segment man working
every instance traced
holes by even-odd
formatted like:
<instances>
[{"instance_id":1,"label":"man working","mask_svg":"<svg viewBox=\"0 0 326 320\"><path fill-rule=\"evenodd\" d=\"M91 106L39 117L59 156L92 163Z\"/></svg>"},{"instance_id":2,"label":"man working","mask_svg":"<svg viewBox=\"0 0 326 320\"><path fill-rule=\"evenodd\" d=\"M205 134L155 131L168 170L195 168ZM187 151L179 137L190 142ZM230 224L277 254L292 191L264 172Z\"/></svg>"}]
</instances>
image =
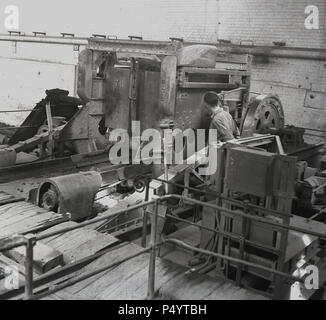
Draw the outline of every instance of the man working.
<instances>
[{"instance_id":1,"label":"man working","mask_svg":"<svg viewBox=\"0 0 326 320\"><path fill-rule=\"evenodd\" d=\"M204 106L206 110L210 112L212 120L211 119L210 129L217 129L217 141L224 142L235 139L235 138L239 138L240 134L237 126L234 120L228 111L224 110L222 101L220 97L214 92L207 92L204 96Z\"/></svg>"}]
</instances>

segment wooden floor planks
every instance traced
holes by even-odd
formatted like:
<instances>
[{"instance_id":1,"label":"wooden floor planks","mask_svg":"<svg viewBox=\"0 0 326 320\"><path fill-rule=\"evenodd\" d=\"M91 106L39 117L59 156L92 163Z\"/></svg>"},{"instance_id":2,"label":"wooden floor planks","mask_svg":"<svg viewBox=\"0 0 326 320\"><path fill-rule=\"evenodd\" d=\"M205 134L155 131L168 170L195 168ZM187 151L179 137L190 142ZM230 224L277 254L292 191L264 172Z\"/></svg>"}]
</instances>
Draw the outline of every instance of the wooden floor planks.
<instances>
[{"instance_id":1,"label":"wooden floor planks","mask_svg":"<svg viewBox=\"0 0 326 320\"><path fill-rule=\"evenodd\" d=\"M144 254L58 292L46 298L51 300L62 299L68 300L81 299L119 300L130 299L145 299L147 294L148 278L149 254ZM263 299L258 295L237 287L230 283L208 275L186 274L187 268L157 257L156 264L156 289L158 293L158 299L174 299L178 300L209 299L217 300L222 299ZM121 259L136 253L143 249L139 246L131 243L121 243L115 238L109 235L99 233L88 226L65 233L56 235L41 242L63 253L66 264L89 256L109 246L114 246L111 251L93 261L74 274L74 276L81 275L117 261ZM57 215L52 212L48 212L27 202L19 202L11 204L0 206L0 237L18 233L41 224ZM76 225L76 222L69 221L60 224L40 233L42 234ZM192 230L188 229L188 238L193 240L192 236Z\"/></svg>"},{"instance_id":2,"label":"wooden floor planks","mask_svg":"<svg viewBox=\"0 0 326 320\"><path fill-rule=\"evenodd\" d=\"M102 234L94 230L84 227L62 234L58 235L42 240L43 243L63 253L65 263L71 263L89 256L105 248L114 244L118 244L119 240L107 234ZM56 226L46 230L46 231L40 233L40 235L50 232L59 230L66 227L75 226L76 222L69 221Z\"/></svg>"},{"instance_id":3,"label":"wooden floor planks","mask_svg":"<svg viewBox=\"0 0 326 320\"><path fill-rule=\"evenodd\" d=\"M180 266L170 262L157 258L156 265L156 289L158 292L158 298L182 300L187 299L191 300L198 299L224 300L245 299L264 299L262 296L237 287L229 282L205 275L193 274L185 274L186 268ZM86 299L105 300L122 300L145 299L147 294L148 280L148 276L149 254L144 254L100 274L67 288L64 293L66 298L70 293L72 298L75 294ZM126 244L118 249L104 255L81 270L80 274L89 271L94 270L100 266L114 262L121 258L136 252L141 248L133 244ZM60 291L56 294L60 297Z\"/></svg>"},{"instance_id":4,"label":"wooden floor planks","mask_svg":"<svg viewBox=\"0 0 326 320\"><path fill-rule=\"evenodd\" d=\"M19 202L0 206L0 237L2 238L13 234L22 233L32 228L42 225L48 221L52 221L61 218L62 216L53 212L49 212L30 203L23 201Z\"/></svg>"}]
</instances>

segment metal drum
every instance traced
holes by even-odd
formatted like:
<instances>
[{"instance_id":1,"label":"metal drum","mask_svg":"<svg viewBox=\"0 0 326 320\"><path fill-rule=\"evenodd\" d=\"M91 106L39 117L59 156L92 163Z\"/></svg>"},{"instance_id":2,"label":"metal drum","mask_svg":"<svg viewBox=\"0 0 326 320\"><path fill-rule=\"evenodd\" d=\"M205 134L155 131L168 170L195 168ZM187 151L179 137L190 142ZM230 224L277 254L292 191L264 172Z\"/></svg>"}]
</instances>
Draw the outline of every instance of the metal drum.
<instances>
[{"instance_id":1,"label":"metal drum","mask_svg":"<svg viewBox=\"0 0 326 320\"><path fill-rule=\"evenodd\" d=\"M37 198L37 202L39 206L44 208L47 210L63 214L69 213L71 216L71 220L78 221L90 217L95 196L101 186L102 180L101 174L93 170L88 172L83 172L50 178L46 180L39 186Z\"/></svg>"}]
</instances>

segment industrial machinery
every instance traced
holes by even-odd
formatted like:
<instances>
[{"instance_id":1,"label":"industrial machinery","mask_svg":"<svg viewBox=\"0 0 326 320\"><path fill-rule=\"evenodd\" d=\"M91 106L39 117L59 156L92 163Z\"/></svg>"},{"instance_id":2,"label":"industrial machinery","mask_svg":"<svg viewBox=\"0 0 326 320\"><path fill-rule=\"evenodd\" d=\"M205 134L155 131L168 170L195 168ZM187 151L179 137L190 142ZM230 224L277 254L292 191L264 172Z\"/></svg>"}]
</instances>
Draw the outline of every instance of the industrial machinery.
<instances>
[{"instance_id":1,"label":"industrial machinery","mask_svg":"<svg viewBox=\"0 0 326 320\"><path fill-rule=\"evenodd\" d=\"M307 292L301 282L285 282L279 273L298 274L304 279L307 265L316 265L321 271L319 279L322 285L325 281L325 258L322 253L325 239L311 234L311 229L326 233L324 222L326 185L325 174L319 170L318 159L322 145L308 147L303 140L303 130L285 126L283 105L277 95L250 95L250 56L225 56L217 46L184 43L181 39L172 39L170 43L138 40L113 40L90 38L86 49L80 53L78 68L78 99L70 97L68 92L57 90L47 92L47 97L38 104L32 113L10 139L8 149L3 149L0 155L11 153L33 155L36 161L2 169L8 180L0 175L0 182L10 183L10 179L15 180L17 176L26 178L26 168L48 170L48 177L39 177L33 188L37 190L37 205L63 214L70 213L74 221L89 218L95 196L98 192L102 181L109 186L124 182L127 190L129 180L135 182L131 189L138 191L139 197L129 200L146 202L153 197L173 193L183 197L181 201L161 203L159 229L162 237L169 236L177 227L171 228L171 216L177 219L184 217L200 228L198 248L218 254L214 257L205 255L195 258L200 262L197 271L215 271L214 275L263 292L274 298L309 298L313 292ZM242 139L212 146L217 150L216 171L209 176L201 176L198 169L203 166L202 162L169 167L165 164L158 172L138 173L135 165L113 166L107 155L112 145L107 136L114 129L122 129L133 134L133 121L140 121L140 133L149 128L208 129L209 122L201 106L204 93L213 90L221 96L240 129ZM131 214L116 222L111 220L98 226L102 230L126 230L130 217L141 226L146 245L147 213L153 213L149 207ZM221 209L216 209L188 203L187 199L203 200ZM70 167L68 172L51 172L53 164ZM196 153L197 159L206 157L206 148ZM250 261L246 266L236 261ZM83 170L101 172L79 173ZM266 268L256 268L255 264Z\"/></svg>"},{"instance_id":2,"label":"industrial machinery","mask_svg":"<svg viewBox=\"0 0 326 320\"><path fill-rule=\"evenodd\" d=\"M79 221L91 217L93 202L102 182L102 178L100 173L94 171L92 172L84 172L56 177L50 178L45 181L39 186L37 194L37 204L47 210L60 213L61 214L70 214L70 219L73 221Z\"/></svg>"},{"instance_id":3,"label":"industrial machinery","mask_svg":"<svg viewBox=\"0 0 326 320\"><path fill-rule=\"evenodd\" d=\"M9 141L9 145L18 152L31 153L39 159L67 156L73 154L85 154L109 148L111 144L106 133L116 128L132 131L132 121L140 120L140 132L150 128L160 128L160 123L164 118L173 121L174 128L183 130L188 128L199 129L208 129L209 121L201 108L203 96L207 91L215 91L223 98L240 129L243 137L248 137L255 133L266 133L269 129L278 130L284 128L284 114L282 105L278 97L270 95L250 96L250 57L246 55L235 57L221 53L216 46L186 43L179 39L174 39L170 42L157 42L138 40L106 40L98 38L91 38L86 49L80 53L78 67L78 99L68 96L68 92L56 89L47 91L47 97L40 102Z\"/></svg>"},{"instance_id":4,"label":"industrial machinery","mask_svg":"<svg viewBox=\"0 0 326 320\"><path fill-rule=\"evenodd\" d=\"M179 175L175 175L176 169L171 169L169 182L174 194L183 189L182 193L186 198L177 204L167 204L166 224L172 224L185 219L196 222L197 228L185 227L167 233L162 237L184 239L191 233L193 246L197 246L205 252L194 254L193 258L184 263L189 264L191 272L208 273L213 276L230 280L238 286L252 289L274 299L308 299L316 292L316 288L307 288L304 281L310 273L311 265L318 269L318 289L326 282L326 275L324 271L326 266L325 245L326 234L325 217L325 179L322 172L307 166L306 162L298 161L296 157L286 155L277 141L278 136L266 135L258 135L249 139L245 138L216 146L217 158L211 159L217 162L216 172L201 181L194 176L189 175L196 166L183 168ZM294 281L278 276L277 272L284 273L290 276L298 276L299 281ZM203 201L209 205L192 205L187 198ZM219 257L212 257L206 252L214 252ZM247 261L251 265L243 265L237 261ZM167 257L171 252L167 248ZM163 174L160 181L164 183ZM261 266L267 270L261 270Z\"/></svg>"},{"instance_id":5,"label":"industrial machinery","mask_svg":"<svg viewBox=\"0 0 326 320\"><path fill-rule=\"evenodd\" d=\"M246 260L261 265L290 274L299 274L304 278L307 274L306 268L310 265L317 266L320 271L318 285L322 285L326 279L322 271L325 266L325 257L320 254L324 246L318 238L309 234L309 230L323 230L325 226L312 220L301 219L296 212L291 213L297 178L297 167L296 158L241 146L224 146L219 151L220 158L219 167L213 179L215 184L210 188L225 198L210 200L229 210L226 212L203 209L203 226L214 226L220 232L216 235L202 230L201 241L201 247L210 249L223 255ZM269 272L265 272L254 267L247 267L222 259L215 260L217 274L232 280L238 285L250 286L254 289L261 290L277 299L307 299L313 294L315 290L306 290L304 284L298 282L290 283ZM307 234L296 232L290 227L298 227L308 232Z\"/></svg>"},{"instance_id":6,"label":"industrial machinery","mask_svg":"<svg viewBox=\"0 0 326 320\"><path fill-rule=\"evenodd\" d=\"M216 46L209 45L187 44L179 40L172 40L172 43L161 42L133 41L119 42L112 40L90 39L88 48L79 55L79 82L78 92L80 97L86 101L91 111L89 116L107 129L122 128L131 132L133 121L140 120L141 131L150 128L159 128L161 119L173 120L174 128L184 130L188 128L199 129L208 129L209 121L203 113L202 104L203 95L208 91L213 90L222 97L242 132L243 136L250 136L254 133L261 133L271 129L277 130L284 127L284 114L282 105L278 97L270 95L260 95L249 100L250 86L250 57L246 55L237 58L221 54Z\"/></svg>"}]
</instances>

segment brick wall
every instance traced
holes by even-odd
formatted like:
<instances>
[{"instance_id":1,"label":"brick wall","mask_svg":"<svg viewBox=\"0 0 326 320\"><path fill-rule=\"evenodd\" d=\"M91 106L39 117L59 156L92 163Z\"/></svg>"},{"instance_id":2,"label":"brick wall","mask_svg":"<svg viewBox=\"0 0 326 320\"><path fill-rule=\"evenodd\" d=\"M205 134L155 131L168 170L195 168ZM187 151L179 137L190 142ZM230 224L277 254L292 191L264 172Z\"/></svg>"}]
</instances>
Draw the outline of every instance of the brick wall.
<instances>
[{"instance_id":1,"label":"brick wall","mask_svg":"<svg viewBox=\"0 0 326 320\"><path fill-rule=\"evenodd\" d=\"M116 35L121 38L130 35L142 35L145 39L166 40L170 37L180 37L190 41L217 41L217 20L216 15L218 2L214 0L96 0L89 1L71 0L58 0L54 1L34 0L27 1L23 0L2 0L0 4L0 33L6 32L1 17L5 20L4 6L14 4L18 6L20 15L20 29L28 34L34 31L44 31L51 35L57 35L64 31L87 37L94 33Z\"/></svg>"},{"instance_id":2,"label":"brick wall","mask_svg":"<svg viewBox=\"0 0 326 320\"><path fill-rule=\"evenodd\" d=\"M288 46L326 48L326 0L218 0L219 39L231 40L236 43L243 41L252 41L257 45L272 45L273 41L285 41ZM309 5L313 5L319 8L319 21L320 26L319 30L307 30L305 26L305 8Z\"/></svg>"},{"instance_id":3,"label":"brick wall","mask_svg":"<svg viewBox=\"0 0 326 320\"><path fill-rule=\"evenodd\" d=\"M125 36L131 33L141 34L144 38L149 39L166 40L171 36L184 38L189 41L216 41L217 37L217 28L218 22L216 18L217 4L217 0L125 0L121 0L119 4L122 16L128 19L124 25L120 25L116 33Z\"/></svg>"},{"instance_id":4,"label":"brick wall","mask_svg":"<svg viewBox=\"0 0 326 320\"><path fill-rule=\"evenodd\" d=\"M218 39L230 40L237 45L242 41L246 44L251 42L255 45L262 45L273 46L274 41L284 41L288 47L326 48L326 0L218 0ZM253 57L251 91L256 92L279 94L284 106L286 123L307 128L307 135L306 139L310 142L326 141L326 61L302 60L283 58L273 58L269 57L262 59L258 57ZM308 30L305 26L305 8L309 5L316 5L319 10L319 30Z\"/></svg>"},{"instance_id":5,"label":"brick wall","mask_svg":"<svg viewBox=\"0 0 326 320\"><path fill-rule=\"evenodd\" d=\"M326 66L325 61L299 60L295 59L271 58L262 60L253 58L251 91L262 93L270 93L277 94L280 98L284 107L286 124L294 125L306 128L306 138L307 142L319 142L326 141Z\"/></svg>"}]
</instances>

